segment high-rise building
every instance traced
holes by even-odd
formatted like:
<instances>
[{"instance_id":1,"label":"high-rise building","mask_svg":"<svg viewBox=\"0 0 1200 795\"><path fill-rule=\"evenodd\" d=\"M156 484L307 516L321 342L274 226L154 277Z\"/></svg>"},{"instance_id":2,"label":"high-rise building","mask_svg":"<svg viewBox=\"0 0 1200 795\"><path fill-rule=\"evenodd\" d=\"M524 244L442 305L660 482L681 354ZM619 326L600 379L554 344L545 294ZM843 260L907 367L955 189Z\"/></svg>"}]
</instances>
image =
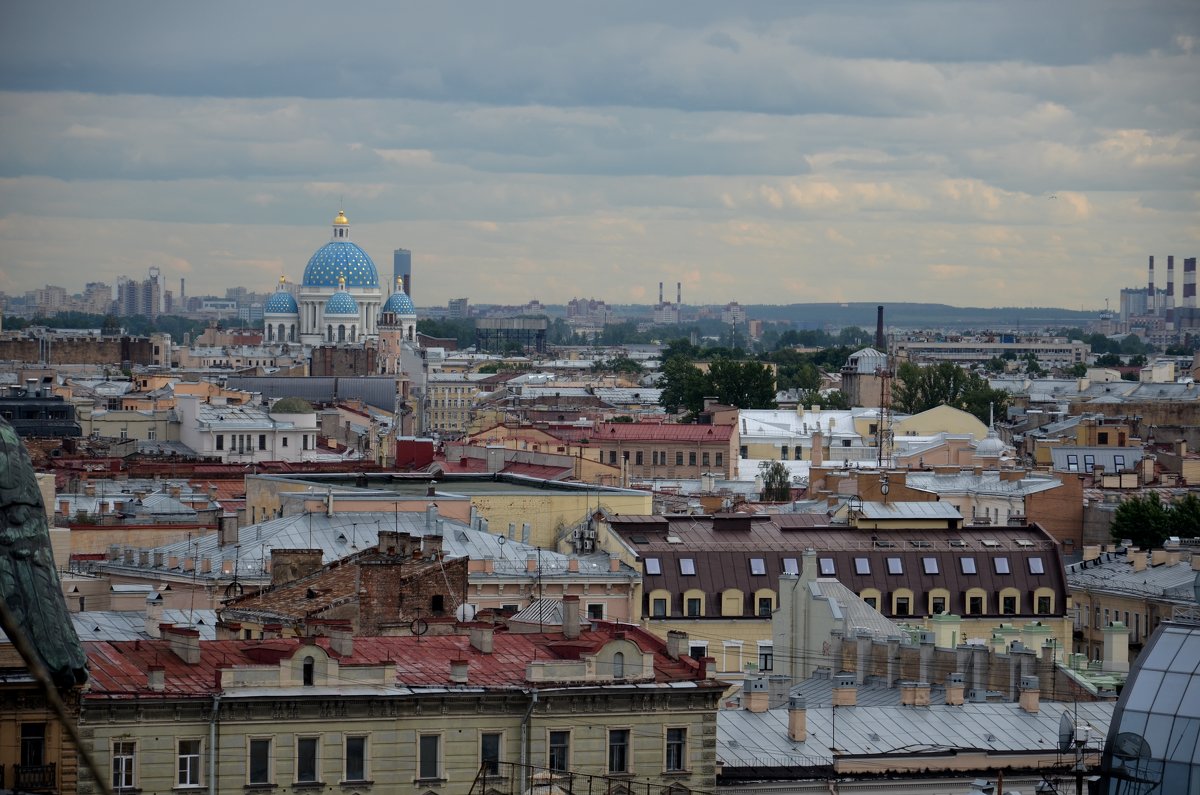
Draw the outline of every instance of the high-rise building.
<instances>
[{"instance_id":1,"label":"high-rise building","mask_svg":"<svg viewBox=\"0 0 1200 795\"><path fill-rule=\"evenodd\" d=\"M469 298L456 298L448 300L448 317L454 319L459 319L469 317L470 315Z\"/></svg>"},{"instance_id":2,"label":"high-rise building","mask_svg":"<svg viewBox=\"0 0 1200 795\"><path fill-rule=\"evenodd\" d=\"M162 293L159 268L152 267L146 280L139 282L122 276L118 283L117 312L123 316L132 316L139 315L154 319L161 313Z\"/></svg>"},{"instance_id":3,"label":"high-rise building","mask_svg":"<svg viewBox=\"0 0 1200 795\"><path fill-rule=\"evenodd\" d=\"M402 279L404 293L411 298L412 294L411 273L411 251L403 248L399 248L394 251L393 263L394 267L393 282L397 279Z\"/></svg>"}]
</instances>

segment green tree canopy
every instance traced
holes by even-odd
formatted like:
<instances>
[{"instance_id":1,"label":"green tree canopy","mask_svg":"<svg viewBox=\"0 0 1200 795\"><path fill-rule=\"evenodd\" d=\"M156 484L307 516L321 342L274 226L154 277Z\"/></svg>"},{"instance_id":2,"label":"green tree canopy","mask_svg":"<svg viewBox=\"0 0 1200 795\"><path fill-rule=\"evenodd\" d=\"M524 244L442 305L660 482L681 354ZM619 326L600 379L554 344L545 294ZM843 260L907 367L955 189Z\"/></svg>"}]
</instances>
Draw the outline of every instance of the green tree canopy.
<instances>
[{"instance_id":1,"label":"green tree canopy","mask_svg":"<svg viewBox=\"0 0 1200 795\"><path fill-rule=\"evenodd\" d=\"M759 468L762 479L763 487L760 493L760 499L765 502L785 502L791 500L791 489L790 478L786 466L780 461L776 460L768 461L760 461Z\"/></svg>"},{"instance_id":2,"label":"green tree canopy","mask_svg":"<svg viewBox=\"0 0 1200 795\"><path fill-rule=\"evenodd\" d=\"M1002 416L1010 398L1008 391L992 389L986 379L975 373L966 371L950 361L927 367L922 367L907 361L899 368L892 392L893 405L897 410L908 413L918 413L942 405L947 405L969 412L984 422L988 422L992 411Z\"/></svg>"},{"instance_id":3,"label":"green tree canopy","mask_svg":"<svg viewBox=\"0 0 1200 795\"><path fill-rule=\"evenodd\" d=\"M1188 494L1176 501L1163 503L1155 492L1142 496L1134 496L1123 501L1116 509L1110 529L1111 537L1117 541L1128 540L1134 545L1144 549L1160 548L1166 539L1173 537L1192 537L1200 535L1200 498L1193 494Z\"/></svg>"},{"instance_id":4,"label":"green tree canopy","mask_svg":"<svg viewBox=\"0 0 1200 795\"><path fill-rule=\"evenodd\" d=\"M685 411L688 421L693 421L703 409L705 397L714 397L721 403L747 409L758 408L771 408L775 406L775 391L773 375L770 368L756 361L738 361L722 358L712 361L707 372L703 372L680 354L665 361L662 370L660 403L671 412Z\"/></svg>"}]
</instances>

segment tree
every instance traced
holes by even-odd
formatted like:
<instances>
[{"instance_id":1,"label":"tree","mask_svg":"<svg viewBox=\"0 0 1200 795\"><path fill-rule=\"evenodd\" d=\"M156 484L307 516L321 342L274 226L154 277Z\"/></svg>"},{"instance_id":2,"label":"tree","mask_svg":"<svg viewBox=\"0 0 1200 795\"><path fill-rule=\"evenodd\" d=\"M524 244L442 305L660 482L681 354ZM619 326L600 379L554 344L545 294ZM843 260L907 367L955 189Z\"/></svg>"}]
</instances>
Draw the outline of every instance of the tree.
<instances>
[{"instance_id":1,"label":"tree","mask_svg":"<svg viewBox=\"0 0 1200 795\"><path fill-rule=\"evenodd\" d=\"M825 409L838 410L847 410L852 408L849 397L843 392L839 390L833 390L822 393L819 389L801 391L797 399L797 404L801 406L809 406L818 405Z\"/></svg>"},{"instance_id":2,"label":"tree","mask_svg":"<svg viewBox=\"0 0 1200 795\"><path fill-rule=\"evenodd\" d=\"M1152 492L1144 496L1136 496L1126 499L1116 508L1110 530L1111 536L1118 541L1127 539L1134 545L1143 549L1160 548L1164 540L1173 534L1174 518L1172 505L1162 503L1156 493Z\"/></svg>"},{"instance_id":3,"label":"tree","mask_svg":"<svg viewBox=\"0 0 1200 795\"><path fill-rule=\"evenodd\" d=\"M780 461L776 460L768 461L763 460L759 465L763 486L760 497L763 502L785 502L791 500L791 486L789 474L786 466Z\"/></svg>"},{"instance_id":4,"label":"tree","mask_svg":"<svg viewBox=\"0 0 1200 795\"><path fill-rule=\"evenodd\" d=\"M933 366L923 368L910 362L906 362L900 365L892 392L893 404L896 409L908 413L918 413L942 405L947 405L969 412L984 422L988 422L992 412L1003 415L1010 398L1008 391L992 389L986 380L977 374L966 371L951 362L943 362Z\"/></svg>"},{"instance_id":5,"label":"tree","mask_svg":"<svg viewBox=\"0 0 1200 795\"><path fill-rule=\"evenodd\" d=\"M1073 377L1080 378L1087 376L1088 366L1081 362L1080 363L1076 363L1066 370L1067 374Z\"/></svg>"},{"instance_id":6,"label":"tree","mask_svg":"<svg viewBox=\"0 0 1200 795\"><path fill-rule=\"evenodd\" d=\"M710 364L707 372L703 372L680 354L666 360L662 368L660 404L672 412L685 412L687 421L694 421L703 409L704 399L711 396L721 403L747 409L758 408L773 408L775 404L775 390L772 372L767 366L755 361L736 361L729 359L717 359Z\"/></svg>"},{"instance_id":7,"label":"tree","mask_svg":"<svg viewBox=\"0 0 1200 795\"><path fill-rule=\"evenodd\" d=\"M636 375L640 375L643 371L642 366L636 361L628 357L622 356L618 356L606 361L602 360L595 363L592 369L597 372L605 372L624 373Z\"/></svg>"}]
</instances>

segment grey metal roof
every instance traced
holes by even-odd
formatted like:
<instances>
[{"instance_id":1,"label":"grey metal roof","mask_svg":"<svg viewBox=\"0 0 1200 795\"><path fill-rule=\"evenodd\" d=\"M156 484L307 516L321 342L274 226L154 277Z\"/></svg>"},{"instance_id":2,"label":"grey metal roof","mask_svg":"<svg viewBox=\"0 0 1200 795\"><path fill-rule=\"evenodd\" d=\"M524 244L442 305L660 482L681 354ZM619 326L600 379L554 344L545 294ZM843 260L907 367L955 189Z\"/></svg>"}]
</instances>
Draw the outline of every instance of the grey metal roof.
<instances>
[{"instance_id":1,"label":"grey metal roof","mask_svg":"<svg viewBox=\"0 0 1200 795\"><path fill-rule=\"evenodd\" d=\"M907 755L950 749L978 749L1002 753L1032 751L1057 754L1059 722L1063 713L1078 714L1078 721L1090 727L1088 747L1097 751L1102 747L1114 709L1113 702L1042 702L1038 714L1025 713L1017 703L970 703L959 706L857 706L836 708L836 736L833 706L808 707L807 712L807 741L799 743L788 740L788 709L778 708L755 714L746 710L720 710L717 715L717 757L727 773L736 768L754 768L769 778L772 768L786 769L794 776L796 767L832 765L832 748L845 755Z\"/></svg>"},{"instance_id":2,"label":"grey metal roof","mask_svg":"<svg viewBox=\"0 0 1200 795\"><path fill-rule=\"evenodd\" d=\"M1067 582L1070 589L1114 594L1146 596L1178 600L1189 603L1194 601L1192 589L1197 573L1191 567L1191 563L1188 559L1172 565L1147 566L1143 571L1134 571L1132 565L1123 554L1107 553L1092 561L1075 563L1066 567ZM1148 552L1139 552L1144 556L1149 556Z\"/></svg>"},{"instance_id":3,"label":"grey metal roof","mask_svg":"<svg viewBox=\"0 0 1200 795\"><path fill-rule=\"evenodd\" d=\"M549 599L543 598L535 601L509 618L510 625L514 623L553 627L562 627L564 618L563 601L559 599ZM581 612L579 618L580 626L584 628L590 627L591 623Z\"/></svg>"},{"instance_id":4,"label":"grey metal roof","mask_svg":"<svg viewBox=\"0 0 1200 795\"><path fill-rule=\"evenodd\" d=\"M357 399L377 408L390 411L395 407L395 379L391 377L238 377L231 376L226 379L226 384L229 388L261 394L265 397L274 398L293 396L303 398L313 403L329 403L342 399Z\"/></svg>"},{"instance_id":5,"label":"grey metal roof","mask_svg":"<svg viewBox=\"0 0 1200 795\"><path fill-rule=\"evenodd\" d=\"M809 587L814 596L826 598L835 606L835 615L840 613L846 622L847 635L857 629L867 630L875 637L881 639L902 636L902 631L898 625L870 606L853 591L835 579L829 578L820 578L810 583Z\"/></svg>"},{"instance_id":6,"label":"grey metal roof","mask_svg":"<svg viewBox=\"0 0 1200 795\"><path fill-rule=\"evenodd\" d=\"M909 472L906 476L905 485L912 489L940 494L964 493L1001 494L1013 496L1022 496L1038 493L1060 487L1062 483L1059 479L1043 475L1028 475L1018 480L1001 479L998 472L985 472L977 475L969 470L952 474L941 474L933 472Z\"/></svg>"},{"instance_id":7,"label":"grey metal roof","mask_svg":"<svg viewBox=\"0 0 1200 795\"><path fill-rule=\"evenodd\" d=\"M963 519L962 515L956 507L949 502L864 502L861 508L863 517L871 519Z\"/></svg>"},{"instance_id":8,"label":"grey metal roof","mask_svg":"<svg viewBox=\"0 0 1200 795\"><path fill-rule=\"evenodd\" d=\"M151 637L146 631L146 613L137 611L85 611L70 614L71 620L81 641L118 641L147 639ZM217 617L215 610L163 609L160 622L193 627L199 631L201 640L214 640Z\"/></svg>"},{"instance_id":9,"label":"grey metal roof","mask_svg":"<svg viewBox=\"0 0 1200 795\"><path fill-rule=\"evenodd\" d=\"M241 528L235 541L220 547L216 533L153 548L150 558L150 569L185 573L182 568L166 569L172 556L181 564L186 558L196 558L197 572L187 571L186 575L206 579L219 577L225 563L236 566L239 577L254 579L267 577L266 565L273 549L321 549L326 564L377 545L379 531L396 531L418 537L436 533L426 523L426 514L422 512L363 512L329 515L317 513L288 516ZM528 578L528 558L536 558L542 577L568 575L571 556L515 541L441 517L440 521L444 554L449 558L494 559L494 573L486 576ZM577 557L579 572L571 576L603 575L610 577L610 556L606 553ZM108 568L145 568L139 566L110 561ZM199 573L200 561L211 560L211 572ZM161 553L164 568L153 569L155 553ZM623 565L623 571L632 576L632 570Z\"/></svg>"}]
</instances>

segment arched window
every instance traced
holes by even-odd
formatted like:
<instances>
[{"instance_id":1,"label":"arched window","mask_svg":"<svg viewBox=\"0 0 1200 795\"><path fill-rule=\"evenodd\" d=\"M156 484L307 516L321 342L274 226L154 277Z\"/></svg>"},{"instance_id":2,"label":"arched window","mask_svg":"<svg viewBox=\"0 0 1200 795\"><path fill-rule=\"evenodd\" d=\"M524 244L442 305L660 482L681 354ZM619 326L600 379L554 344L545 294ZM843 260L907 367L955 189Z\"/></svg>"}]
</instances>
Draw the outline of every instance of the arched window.
<instances>
[{"instance_id":1,"label":"arched window","mask_svg":"<svg viewBox=\"0 0 1200 795\"><path fill-rule=\"evenodd\" d=\"M340 324L337 328L337 342L346 342L346 328L344 324Z\"/></svg>"},{"instance_id":2,"label":"arched window","mask_svg":"<svg viewBox=\"0 0 1200 795\"><path fill-rule=\"evenodd\" d=\"M315 660L311 655L304 658L302 672L304 686L314 686Z\"/></svg>"},{"instance_id":3,"label":"arched window","mask_svg":"<svg viewBox=\"0 0 1200 795\"><path fill-rule=\"evenodd\" d=\"M333 332L333 328L331 324L327 326L327 342L334 342Z\"/></svg>"},{"instance_id":4,"label":"arched window","mask_svg":"<svg viewBox=\"0 0 1200 795\"><path fill-rule=\"evenodd\" d=\"M614 653L612 662L613 678L624 678L624 654L621 652Z\"/></svg>"}]
</instances>

